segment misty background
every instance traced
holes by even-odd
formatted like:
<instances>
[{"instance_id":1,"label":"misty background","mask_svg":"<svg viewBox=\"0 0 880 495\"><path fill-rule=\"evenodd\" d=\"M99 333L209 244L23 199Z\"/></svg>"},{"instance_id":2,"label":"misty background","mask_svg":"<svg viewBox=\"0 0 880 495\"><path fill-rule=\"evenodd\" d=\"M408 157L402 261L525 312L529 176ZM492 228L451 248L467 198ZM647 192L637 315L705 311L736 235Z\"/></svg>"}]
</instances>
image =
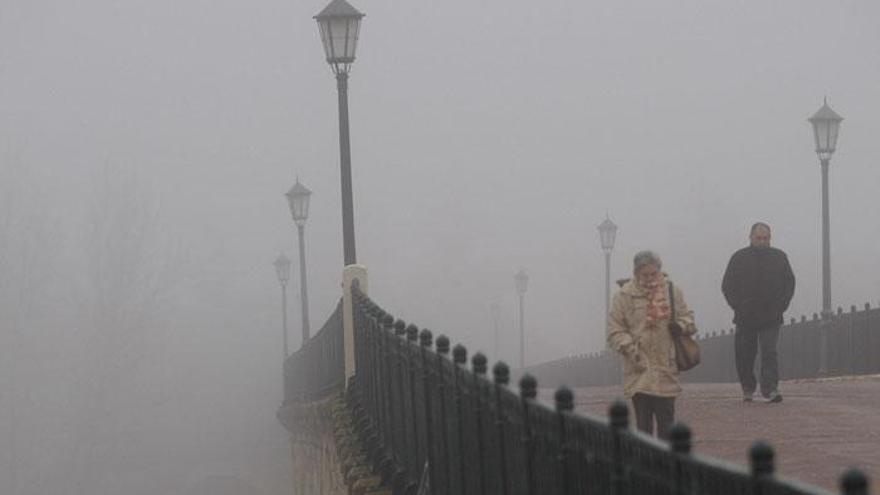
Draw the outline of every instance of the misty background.
<instances>
[{"instance_id":1,"label":"misty background","mask_svg":"<svg viewBox=\"0 0 880 495\"><path fill-rule=\"evenodd\" d=\"M688 299L703 333L730 327L731 315L719 291L721 277L730 253L746 244L749 225L762 220L773 226L773 244L787 251L799 283L788 317L820 310L820 181L809 118L827 94L829 104L845 118L831 168L832 289L834 306L878 302L876 192L880 179L880 62L880 5L862 1L544 2L447 2L366 0L352 4L366 14L350 82L351 137L358 261L370 268L370 294L392 314L512 363L518 356L513 275L523 267L532 278L526 296L526 364L603 348L604 264L596 229L607 213L619 227L611 277L628 278L634 252L653 248ZM280 250L296 260L295 229L283 194L298 177L313 192L305 242L313 330L317 330L340 298L342 255L336 89L312 17L325 6L323 1L0 1L0 366L0 492L11 494L183 494L212 474L235 474L266 495L290 491L286 432L273 416L281 398L280 292L272 264ZM289 293L292 351L300 344L298 264L294 263ZM492 303L501 306L501 347L493 351Z\"/></svg>"}]
</instances>

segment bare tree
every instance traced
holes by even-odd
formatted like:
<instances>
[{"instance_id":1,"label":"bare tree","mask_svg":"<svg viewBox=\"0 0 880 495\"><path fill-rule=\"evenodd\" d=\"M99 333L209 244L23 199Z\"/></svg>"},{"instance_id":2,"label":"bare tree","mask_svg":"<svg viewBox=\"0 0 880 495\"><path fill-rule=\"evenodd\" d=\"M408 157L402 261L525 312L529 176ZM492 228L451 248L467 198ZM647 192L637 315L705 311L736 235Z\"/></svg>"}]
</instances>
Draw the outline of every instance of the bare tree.
<instances>
[{"instance_id":1,"label":"bare tree","mask_svg":"<svg viewBox=\"0 0 880 495\"><path fill-rule=\"evenodd\" d=\"M83 276L74 287L79 314L77 331L84 341L84 357L78 384L82 399L69 471L75 493L89 493L94 482L99 484L103 467L119 450L122 437L121 424L142 405L156 398L140 397L134 385L137 377L152 365L161 365L164 353L164 316L169 309L171 293L176 282L180 259L176 248L163 230L158 207L148 191L133 173L107 166L95 181L95 189L85 214L80 246Z\"/></svg>"},{"instance_id":2,"label":"bare tree","mask_svg":"<svg viewBox=\"0 0 880 495\"><path fill-rule=\"evenodd\" d=\"M29 337L28 333L38 325L39 315L46 310L49 288L56 273L55 259L60 246L61 231L50 217L44 192L40 190L38 181L16 154L4 153L0 160L0 315L0 346L3 350L4 385L0 391L4 423L3 455L5 471L3 492L15 495L19 490L22 466L27 465L23 451L29 442L20 438L26 431L22 409L28 407L27 395L20 392L29 385L20 385L21 367Z\"/></svg>"}]
</instances>

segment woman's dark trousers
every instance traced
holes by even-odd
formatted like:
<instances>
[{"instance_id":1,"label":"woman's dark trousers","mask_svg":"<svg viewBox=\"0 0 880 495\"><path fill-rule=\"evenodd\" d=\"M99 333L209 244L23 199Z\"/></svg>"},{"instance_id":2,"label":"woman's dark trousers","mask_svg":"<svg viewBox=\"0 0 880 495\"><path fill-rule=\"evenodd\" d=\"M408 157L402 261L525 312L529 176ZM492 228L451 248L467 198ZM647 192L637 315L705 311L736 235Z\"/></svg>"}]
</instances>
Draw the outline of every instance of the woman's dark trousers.
<instances>
[{"instance_id":1,"label":"woman's dark trousers","mask_svg":"<svg viewBox=\"0 0 880 495\"><path fill-rule=\"evenodd\" d=\"M762 396L768 397L771 392L777 391L779 377L778 368L777 344L779 336L780 326L773 326L760 329L752 327L737 326L735 336L735 356L737 373L744 395L752 395L758 386L754 371L754 367L758 350L760 348L761 359L760 376L760 389Z\"/></svg>"},{"instance_id":2,"label":"woman's dark trousers","mask_svg":"<svg viewBox=\"0 0 880 495\"><path fill-rule=\"evenodd\" d=\"M640 393L636 393L632 398L633 405L638 429L650 435L653 435L655 418L657 425L657 431L658 437L665 440L669 440L669 430L674 420L675 404L675 397L661 397Z\"/></svg>"}]
</instances>

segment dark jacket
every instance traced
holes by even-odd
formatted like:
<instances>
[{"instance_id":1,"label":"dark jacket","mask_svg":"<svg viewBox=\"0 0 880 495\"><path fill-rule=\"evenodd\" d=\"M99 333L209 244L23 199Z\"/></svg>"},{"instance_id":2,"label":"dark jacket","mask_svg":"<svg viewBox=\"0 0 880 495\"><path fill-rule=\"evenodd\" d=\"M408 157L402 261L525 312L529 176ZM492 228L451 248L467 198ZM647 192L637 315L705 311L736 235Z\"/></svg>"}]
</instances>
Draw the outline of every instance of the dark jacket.
<instances>
[{"instance_id":1,"label":"dark jacket","mask_svg":"<svg viewBox=\"0 0 880 495\"><path fill-rule=\"evenodd\" d=\"M729 262L723 278L722 291L728 303L735 313L733 321L736 325L759 329L765 327L782 325L783 321L783 314L787 309L794 293L795 278L786 255L783 251L772 247L755 247L749 246L734 253Z\"/></svg>"}]
</instances>

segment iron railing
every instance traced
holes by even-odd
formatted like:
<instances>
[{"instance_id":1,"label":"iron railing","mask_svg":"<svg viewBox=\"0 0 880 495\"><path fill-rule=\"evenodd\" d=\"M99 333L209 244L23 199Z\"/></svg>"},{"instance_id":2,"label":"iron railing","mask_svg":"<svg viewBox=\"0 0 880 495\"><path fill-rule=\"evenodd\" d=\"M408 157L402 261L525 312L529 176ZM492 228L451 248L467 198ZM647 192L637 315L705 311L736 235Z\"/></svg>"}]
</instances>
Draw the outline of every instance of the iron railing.
<instances>
[{"instance_id":1,"label":"iron railing","mask_svg":"<svg viewBox=\"0 0 880 495\"><path fill-rule=\"evenodd\" d=\"M491 380L487 378L487 358L475 353L468 370L466 348L457 344L450 354L450 339L440 335L434 342L431 332L393 318L358 289L356 282L352 288L355 331L356 375L352 378L347 396L359 435L374 469L397 494L466 495L644 494L673 495L715 494L817 495L831 492L774 476L773 449L760 442L751 447L749 470L691 453L691 435L687 426L677 423L671 432L671 444L661 442L629 428L627 404L618 401L611 406L608 421L573 412L574 397L570 389L562 387L555 391L555 409L536 400L537 382L530 374L520 378L518 395L508 386L509 368L502 361L494 365ZM861 472L854 470L844 474L841 493L867 495L867 480Z\"/></svg>"},{"instance_id":2,"label":"iron railing","mask_svg":"<svg viewBox=\"0 0 880 495\"><path fill-rule=\"evenodd\" d=\"M339 389L344 383L345 372L344 365L342 302L340 301L321 329L298 350L290 355L284 362L284 403L305 402L326 397L333 391Z\"/></svg>"},{"instance_id":3,"label":"iron railing","mask_svg":"<svg viewBox=\"0 0 880 495\"><path fill-rule=\"evenodd\" d=\"M866 303L862 311L852 305L848 313L839 308L829 320L827 341L827 369L820 373L821 334L822 322L817 314L812 314L812 320L803 315L799 320L793 319L781 328L778 346L780 379L798 379L855 374L867 374L880 373L880 308L872 308ZM563 384L575 387L614 385L620 382L618 359L614 352L605 351L596 353L568 357L532 366L518 372L527 372L540 377L543 383L555 386ZM702 357L700 365L680 376L683 382L721 383L737 381L734 359L734 330L730 329L698 336Z\"/></svg>"}]
</instances>

